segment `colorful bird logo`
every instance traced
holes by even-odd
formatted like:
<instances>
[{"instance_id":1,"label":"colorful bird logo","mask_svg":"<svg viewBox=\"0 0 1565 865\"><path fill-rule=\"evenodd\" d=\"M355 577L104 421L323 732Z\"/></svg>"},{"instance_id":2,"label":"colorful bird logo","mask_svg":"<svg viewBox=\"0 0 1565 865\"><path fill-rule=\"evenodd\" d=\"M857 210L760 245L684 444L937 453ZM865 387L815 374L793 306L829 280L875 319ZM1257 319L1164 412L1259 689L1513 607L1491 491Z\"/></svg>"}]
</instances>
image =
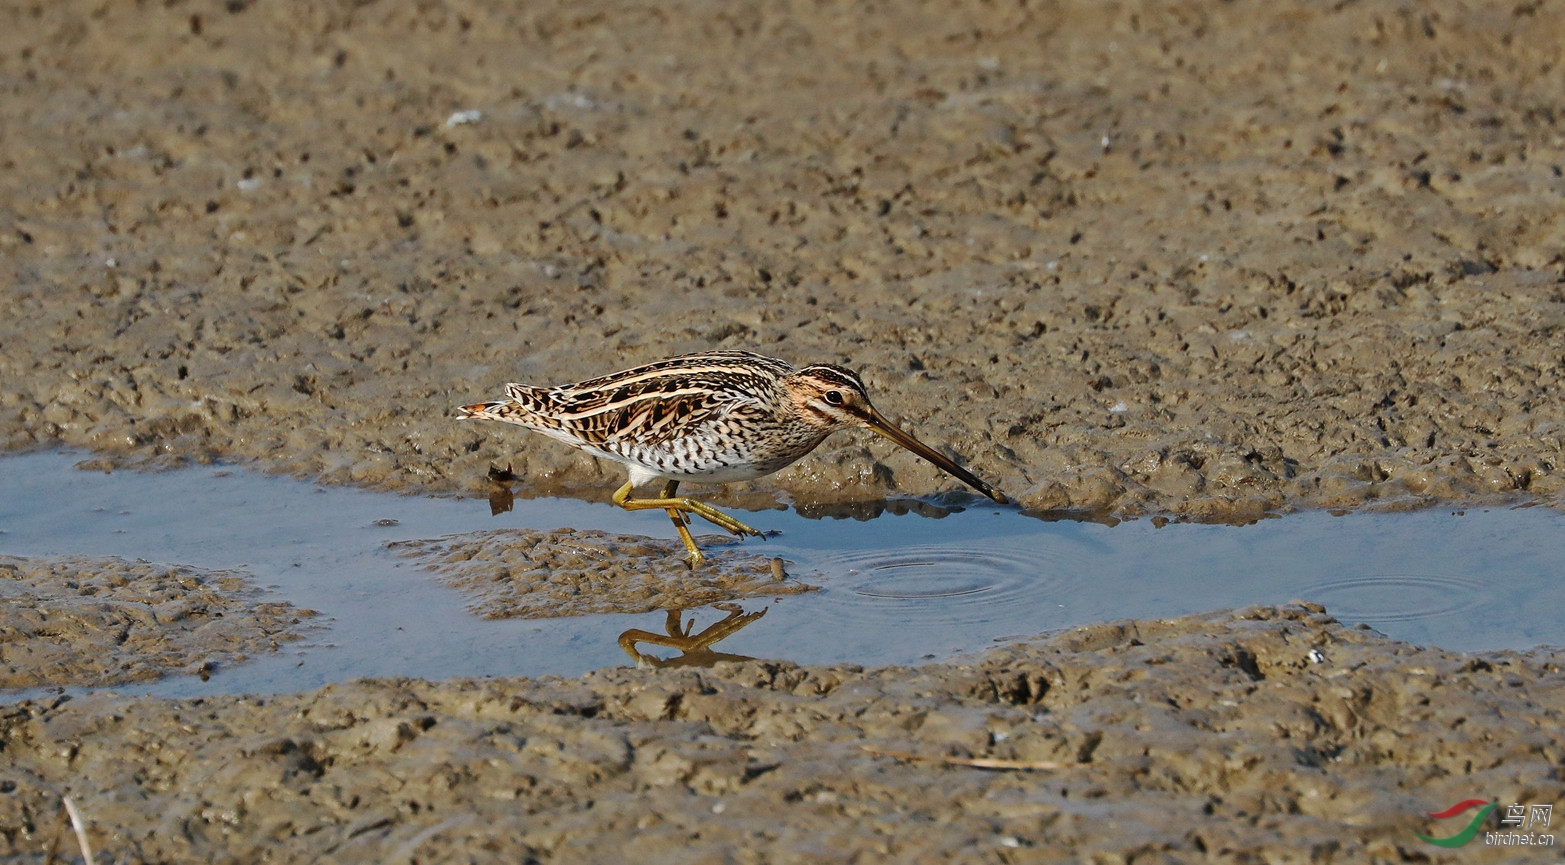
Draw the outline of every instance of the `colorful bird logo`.
<instances>
[{"instance_id":1,"label":"colorful bird logo","mask_svg":"<svg viewBox=\"0 0 1565 865\"><path fill-rule=\"evenodd\" d=\"M1475 807L1483 806L1462 831L1448 838L1434 838L1417 833L1413 834L1425 841L1446 848L1455 848L1465 845L1475 837L1484 821L1498 805L1479 799L1470 799L1458 803L1443 811L1427 813L1429 818L1442 820L1455 816Z\"/></svg>"}]
</instances>

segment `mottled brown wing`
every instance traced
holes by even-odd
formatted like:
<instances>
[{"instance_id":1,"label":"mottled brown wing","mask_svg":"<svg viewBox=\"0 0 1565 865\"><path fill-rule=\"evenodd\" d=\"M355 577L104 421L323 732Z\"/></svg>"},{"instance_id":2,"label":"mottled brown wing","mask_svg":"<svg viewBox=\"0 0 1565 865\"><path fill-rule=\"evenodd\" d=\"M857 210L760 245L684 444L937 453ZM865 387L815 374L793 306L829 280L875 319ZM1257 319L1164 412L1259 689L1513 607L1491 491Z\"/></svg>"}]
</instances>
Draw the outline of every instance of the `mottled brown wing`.
<instances>
[{"instance_id":1,"label":"mottled brown wing","mask_svg":"<svg viewBox=\"0 0 1565 865\"><path fill-rule=\"evenodd\" d=\"M640 401L603 415L612 431L605 440L633 440L643 445L656 446L683 438L711 435L717 422L743 400L731 394L707 392L699 394L687 394Z\"/></svg>"},{"instance_id":2,"label":"mottled brown wing","mask_svg":"<svg viewBox=\"0 0 1565 865\"><path fill-rule=\"evenodd\" d=\"M653 446L686 437L712 435L724 415L738 406L749 404L764 410L767 397L775 393L775 381L791 367L777 360L740 352L715 352L672 359L588 381L531 393L549 403L539 413L580 439L595 444L616 441L632 441L645 446Z\"/></svg>"}]
</instances>

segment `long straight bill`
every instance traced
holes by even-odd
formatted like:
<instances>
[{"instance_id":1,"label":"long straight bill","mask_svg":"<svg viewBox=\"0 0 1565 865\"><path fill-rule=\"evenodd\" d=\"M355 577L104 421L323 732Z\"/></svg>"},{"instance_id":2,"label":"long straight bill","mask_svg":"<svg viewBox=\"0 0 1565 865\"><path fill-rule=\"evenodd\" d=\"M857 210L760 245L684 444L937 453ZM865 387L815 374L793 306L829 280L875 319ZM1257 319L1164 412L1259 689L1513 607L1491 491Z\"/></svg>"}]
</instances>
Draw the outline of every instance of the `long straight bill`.
<instances>
[{"instance_id":1,"label":"long straight bill","mask_svg":"<svg viewBox=\"0 0 1565 865\"><path fill-rule=\"evenodd\" d=\"M1007 504L1011 501L1002 493L953 462L949 459L895 426L871 408L866 423L870 429L918 455L948 473L1000 504Z\"/></svg>"}]
</instances>

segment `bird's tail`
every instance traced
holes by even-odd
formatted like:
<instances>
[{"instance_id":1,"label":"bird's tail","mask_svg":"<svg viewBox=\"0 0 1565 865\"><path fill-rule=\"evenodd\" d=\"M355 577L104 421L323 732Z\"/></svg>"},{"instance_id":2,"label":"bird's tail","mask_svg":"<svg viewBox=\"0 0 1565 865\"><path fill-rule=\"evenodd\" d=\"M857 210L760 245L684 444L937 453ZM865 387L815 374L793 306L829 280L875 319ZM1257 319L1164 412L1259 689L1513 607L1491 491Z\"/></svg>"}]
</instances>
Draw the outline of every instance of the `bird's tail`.
<instances>
[{"instance_id":1,"label":"bird's tail","mask_svg":"<svg viewBox=\"0 0 1565 865\"><path fill-rule=\"evenodd\" d=\"M541 411L544 407L541 389L521 384L508 384L506 389L510 399L458 406L453 414L456 419L486 419L523 425L532 427L549 425Z\"/></svg>"},{"instance_id":2,"label":"bird's tail","mask_svg":"<svg viewBox=\"0 0 1565 865\"><path fill-rule=\"evenodd\" d=\"M455 407L454 413L455 419L484 419L501 420L498 414L506 404L505 400L495 402L487 402Z\"/></svg>"}]
</instances>

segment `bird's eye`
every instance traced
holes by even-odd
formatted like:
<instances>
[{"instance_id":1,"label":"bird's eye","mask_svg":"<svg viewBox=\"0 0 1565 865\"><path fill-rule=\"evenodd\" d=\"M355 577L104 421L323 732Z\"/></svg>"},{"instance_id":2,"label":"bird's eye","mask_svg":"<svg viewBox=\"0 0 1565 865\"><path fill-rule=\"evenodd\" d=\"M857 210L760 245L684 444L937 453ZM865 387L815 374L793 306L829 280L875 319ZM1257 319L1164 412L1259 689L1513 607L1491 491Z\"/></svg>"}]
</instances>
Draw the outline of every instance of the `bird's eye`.
<instances>
[{"instance_id":1,"label":"bird's eye","mask_svg":"<svg viewBox=\"0 0 1565 865\"><path fill-rule=\"evenodd\" d=\"M834 406L839 406L843 404L843 399L842 395L839 391L833 390L824 393L824 399L827 404Z\"/></svg>"}]
</instances>

